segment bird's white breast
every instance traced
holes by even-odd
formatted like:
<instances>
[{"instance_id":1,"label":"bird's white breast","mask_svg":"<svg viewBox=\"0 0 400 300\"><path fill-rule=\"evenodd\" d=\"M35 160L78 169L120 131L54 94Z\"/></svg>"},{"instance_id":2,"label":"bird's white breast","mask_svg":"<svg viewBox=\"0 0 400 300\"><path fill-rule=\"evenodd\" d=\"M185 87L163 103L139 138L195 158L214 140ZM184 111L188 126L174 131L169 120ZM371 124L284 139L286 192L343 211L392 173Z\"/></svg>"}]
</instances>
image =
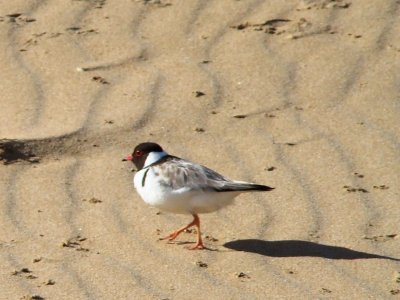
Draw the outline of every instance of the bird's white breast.
<instances>
[{"instance_id":1,"label":"bird's white breast","mask_svg":"<svg viewBox=\"0 0 400 300\"><path fill-rule=\"evenodd\" d=\"M143 200L147 203L153 206L157 207L162 206L165 201L168 192L165 187L160 184L155 175L153 170L150 168L146 168L148 169L143 169L137 172L134 177L134 186L137 191Z\"/></svg>"}]
</instances>

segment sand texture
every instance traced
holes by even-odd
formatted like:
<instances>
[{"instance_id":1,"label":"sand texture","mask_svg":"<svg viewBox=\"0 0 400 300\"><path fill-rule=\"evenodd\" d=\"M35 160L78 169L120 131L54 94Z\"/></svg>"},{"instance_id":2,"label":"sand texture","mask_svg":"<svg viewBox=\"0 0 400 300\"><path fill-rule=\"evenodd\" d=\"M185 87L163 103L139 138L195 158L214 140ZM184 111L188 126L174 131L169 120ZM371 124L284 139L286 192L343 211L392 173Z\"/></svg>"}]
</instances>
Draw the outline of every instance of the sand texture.
<instances>
[{"instance_id":1,"label":"sand texture","mask_svg":"<svg viewBox=\"0 0 400 300\"><path fill-rule=\"evenodd\" d=\"M0 3L0 299L399 299L400 289L400 5L397 0L300 0L296 1L256 0L67 0L63 1L15 0ZM190 222L191 216L169 214L149 206L140 199L132 186L133 164L121 161L139 142L156 141L169 153L201 163L233 179L251 181L276 187L272 192L244 194L238 197L234 205L214 213L201 216L204 242L212 250L190 251L184 248L197 239L194 231L184 233L172 244L158 238Z\"/></svg>"}]
</instances>

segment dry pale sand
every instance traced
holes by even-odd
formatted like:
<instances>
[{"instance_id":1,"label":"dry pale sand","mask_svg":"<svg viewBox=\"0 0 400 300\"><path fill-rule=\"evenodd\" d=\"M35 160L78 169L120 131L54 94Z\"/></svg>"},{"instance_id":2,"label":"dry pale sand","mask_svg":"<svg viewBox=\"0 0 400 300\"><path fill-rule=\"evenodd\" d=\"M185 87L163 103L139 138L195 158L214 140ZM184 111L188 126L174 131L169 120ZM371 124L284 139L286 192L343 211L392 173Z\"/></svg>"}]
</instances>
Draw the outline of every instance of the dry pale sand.
<instances>
[{"instance_id":1,"label":"dry pale sand","mask_svg":"<svg viewBox=\"0 0 400 300\"><path fill-rule=\"evenodd\" d=\"M1 74L0 121L0 299L313 299L318 298L363 299L392 299L400 297L400 101L400 1L310 0L306 1L226 0L211 1L75 0L60 1L16 0L0 4L0 52ZM207 245L215 251L188 251L184 246L195 241L195 233L184 233L175 244L157 240L160 236L189 222L190 216L165 214L146 205L133 190L131 164L120 161L137 143L148 140L158 142L170 153L202 163L232 178L267 184L276 188L273 192L247 194L239 197L234 205L216 213L202 216L204 235Z\"/></svg>"}]
</instances>

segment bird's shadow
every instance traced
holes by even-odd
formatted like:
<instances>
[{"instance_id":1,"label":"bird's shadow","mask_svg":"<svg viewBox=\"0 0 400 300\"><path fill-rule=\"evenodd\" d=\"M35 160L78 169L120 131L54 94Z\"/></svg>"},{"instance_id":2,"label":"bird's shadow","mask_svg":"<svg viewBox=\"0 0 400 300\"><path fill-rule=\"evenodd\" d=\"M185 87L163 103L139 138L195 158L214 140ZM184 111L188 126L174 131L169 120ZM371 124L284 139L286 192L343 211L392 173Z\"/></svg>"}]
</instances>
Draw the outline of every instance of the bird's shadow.
<instances>
[{"instance_id":1,"label":"bird's shadow","mask_svg":"<svg viewBox=\"0 0 400 300\"><path fill-rule=\"evenodd\" d=\"M330 259L341 259L345 260L364 259L386 259L396 261L400 261L400 259L387 256L353 250L343 247L320 244L314 242L298 240L266 241L258 239L246 239L242 240L237 240L225 243L224 247L232 250L249 252L272 257L318 257Z\"/></svg>"}]
</instances>

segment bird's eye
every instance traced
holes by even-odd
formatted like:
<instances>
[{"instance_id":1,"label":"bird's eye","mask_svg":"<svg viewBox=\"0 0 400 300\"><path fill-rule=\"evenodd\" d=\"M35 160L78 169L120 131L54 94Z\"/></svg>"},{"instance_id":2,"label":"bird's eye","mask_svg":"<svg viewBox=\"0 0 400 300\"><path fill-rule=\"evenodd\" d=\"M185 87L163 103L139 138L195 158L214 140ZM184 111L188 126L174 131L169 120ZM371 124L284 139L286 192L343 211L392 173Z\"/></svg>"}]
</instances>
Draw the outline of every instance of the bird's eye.
<instances>
[{"instance_id":1,"label":"bird's eye","mask_svg":"<svg viewBox=\"0 0 400 300\"><path fill-rule=\"evenodd\" d=\"M140 150L136 150L135 152L135 156L142 156L143 154L144 153Z\"/></svg>"}]
</instances>

